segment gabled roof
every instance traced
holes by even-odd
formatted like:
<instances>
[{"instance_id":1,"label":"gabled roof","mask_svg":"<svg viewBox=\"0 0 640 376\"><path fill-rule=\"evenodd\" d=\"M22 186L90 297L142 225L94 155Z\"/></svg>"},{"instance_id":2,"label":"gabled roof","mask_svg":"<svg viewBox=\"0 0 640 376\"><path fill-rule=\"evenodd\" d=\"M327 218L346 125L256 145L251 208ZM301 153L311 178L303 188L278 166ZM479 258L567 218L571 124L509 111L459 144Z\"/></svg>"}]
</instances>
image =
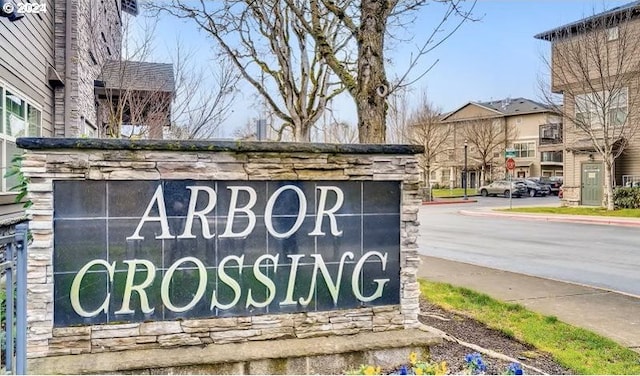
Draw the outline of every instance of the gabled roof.
<instances>
[{"instance_id":1,"label":"gabled roof","mask_svg":"<svg viewBox=\"0 0 640 376\"><path fill-rule=\"evenodd\" d=\"M516 98L512 99L508 98L506 99L487 102L480 102L479 104L485 107L493 109L507 116L519 115L524 114L542 112L547 112L551 111L551 108L543 104L527 98Z\"/></svg>"},{"instance_id":2,"label":"gabled roof","mask_svg":"<svg viewBox=\"0 0 640 376\"><path fill-rule=\"evenodd\" d=\"M103 83L105 89L122 90L128 90L162 92L172 93L175 89L175 82L172 64L143 62L135 61L108 61L104 66L100 79Z\"/></svg>"},{"instance_id":3,"label":"gabled roof","mask_svg":"<svg viewBox=\"0 0 640 376\"><path fill-rule=\"evenodd\" d=\"M581 29L597 26L601 21L606 20L608 25L610 22L612 25L627 18L633 19L640 16L640 1L634 1L611 9L582 19L538 34L533 38L550 41L555 39L559 36L564 36L574 34Z\"/></svg>"},{"instance_id":4,"label":"gabled roof","mask_svg":"<svg viewBox=\"0 0 640 376\"><path fill-rule=\"evenodd\" d=\"M486 107L479 103L470 101L456 109L452 111L446 113L441 117L441 121L446 121L447 118L451 116L460 111L466 107L471 105L476 106L482 107L487 110L494 112L496 116L500 116L503 114L498 111L494 110L496 109Z\"/></svg>"},{"instance_id":5,"label":"gabled roof","mask_svg":"<svg viewBox=\"0 0 640 376\"><path fill-rule=\"evenodd\" d=\"M530 99L519 97L521 98L508 98L499 100L484 102L469 102L455 110L448 113L440 120L445 121L450 116L458 112L464 108L470 105L478 106L493 112L499 116L512 116L543 112L553 112L553 110L548 106Z\"/></svg>"}]
</instances>

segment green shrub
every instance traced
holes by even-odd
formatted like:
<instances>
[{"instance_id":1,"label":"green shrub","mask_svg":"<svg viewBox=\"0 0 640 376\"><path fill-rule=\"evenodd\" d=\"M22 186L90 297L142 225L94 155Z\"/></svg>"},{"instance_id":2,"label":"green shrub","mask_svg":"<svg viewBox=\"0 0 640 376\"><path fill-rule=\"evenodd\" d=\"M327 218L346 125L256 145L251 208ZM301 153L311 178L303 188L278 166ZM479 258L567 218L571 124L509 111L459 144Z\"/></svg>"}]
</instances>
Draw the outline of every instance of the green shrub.
<instances>
[{"instance_id":1,"label":"green shrub","mask_svg":"<svg viewBox=\"0 0 640 376\"><path fill-rule=\"evenodd\" d=\"M640 209L640 187L619 187L614 190L614 204L616 209Z\"/></svg>"}]
</instances>

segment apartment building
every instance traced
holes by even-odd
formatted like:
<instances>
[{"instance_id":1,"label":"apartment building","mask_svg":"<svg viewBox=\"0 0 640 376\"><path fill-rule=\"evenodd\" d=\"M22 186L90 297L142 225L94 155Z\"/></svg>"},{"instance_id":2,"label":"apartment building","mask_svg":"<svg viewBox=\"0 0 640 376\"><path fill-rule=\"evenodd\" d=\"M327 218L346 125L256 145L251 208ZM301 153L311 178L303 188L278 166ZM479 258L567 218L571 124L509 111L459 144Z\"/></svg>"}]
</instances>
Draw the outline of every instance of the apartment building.
<instances>
[{"instance_id":1,"label":"apartment building","mask_svg":"<svg viewBox=\"0 0 640 376\"><path fill-rule=\"evenodd\" d=\"M551 92L563 95L564 149L564 202L568 205L587 205L600 206L607 203L607 188L624 185L640 185L640 1L635 1L539 34L534 37L551 43L551 58L549 62L551 77Z\"/></svg>"},{"instance_id":2,"label":"apartment building","mask_svg":"<svg viewBox=\"0 0 640 376\"><path fill-rule=\"evenodd\" d=\"M127 62L122 59L121 50L125 17L138 15L137 0L41 0L28 2L31 6L28 13L20 13L19 5L27 1L0 0L0 9L13 9L11 13L0 12L0 164L1 168L0 191L0 220L4 213L15 211L18 205L12 205L14 194L8 193L16 180L3 178L13 156L17 151L15 138L25 136L62 137L105 137L109 116L100 115L115 112L105 104L122 103L122 90L137 82L145 81L145 87L136 86L128 92L143 96L150 85L169 93L173 92L173 72L170 64L151 65L147 63ZM129 111L126 106L118 120L126 124ZM169 126L170 105L165 107L164 125ZM119 73L107 75L107 68L115 65ZM151 85L155 80L162 84ZM161 130L152 134L162 135Z\"/></svg>"},{"instance_id":3,"label":"apartment building","mask_svg":"<svg viewBox=\"0 0 640 376\"><path fill-rule=\"evenodd\" d=\"M466 149L467 180L469 188L475 188L485 182L506 177L505 160L505 150L513 148L515 152L516 169L514 174L519 177L544 176L561 176L563 172L562 137L562 118L546 106L528 98L507 98L507 99L483 102L470 102L451 112L444 115L441 120L442 125L449 128L447 147L436 157L436 163L430 177L431 183L444 187L459 187L463 186L465 159L465 143Z\"/></svg>"}]
</instances>

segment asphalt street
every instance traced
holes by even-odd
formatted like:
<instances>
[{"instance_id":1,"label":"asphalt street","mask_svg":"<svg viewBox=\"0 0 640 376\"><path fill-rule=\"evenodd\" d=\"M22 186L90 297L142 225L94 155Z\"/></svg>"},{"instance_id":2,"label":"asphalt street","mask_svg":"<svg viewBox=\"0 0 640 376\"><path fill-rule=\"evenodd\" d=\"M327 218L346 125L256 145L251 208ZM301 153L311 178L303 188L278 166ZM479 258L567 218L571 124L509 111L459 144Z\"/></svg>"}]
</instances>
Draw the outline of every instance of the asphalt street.
<instances>
[{"instance_id":1,"label":"asphalt street","mask_svg":"<svg viewBox=\"0 0 640 376\"><path fill-rule=\"evenodd\" d=\"M581 284L640 296L640 232L638 228L598 225L517 220L505 218L462 216L458 211L489 207L504 207L509 205L508 199L497 197L479 198L477 203L422 206L419 215L421 230L418 242L420 254L540 277ZM558 197L513 199L513 206L546 205L558 205Z\"/></svg>"}]
</instances>

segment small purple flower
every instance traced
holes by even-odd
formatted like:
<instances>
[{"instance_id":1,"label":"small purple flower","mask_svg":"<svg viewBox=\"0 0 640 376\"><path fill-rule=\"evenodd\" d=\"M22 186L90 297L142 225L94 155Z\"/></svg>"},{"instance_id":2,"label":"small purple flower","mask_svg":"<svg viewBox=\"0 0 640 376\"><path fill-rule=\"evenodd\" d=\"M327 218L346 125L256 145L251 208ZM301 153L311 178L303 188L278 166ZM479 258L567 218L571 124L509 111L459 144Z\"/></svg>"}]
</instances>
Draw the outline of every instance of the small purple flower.
<instances>
[{"instance_id":1,"label":"small purple flower","mask_svg":"<svg viewBox=\"0 0 640 376\"><path fill-rule=\"evenodd\" d=\"M487 371L487 367L483 360L481 354L477 353L468 354L464 357L467 364L467 367L472 374L479 374Z\"/></svg>"},{"instance_id":2,"label":"small purple flower","mask_svg":"<svg viewBox=\"0 0 640 376\"><path fill-rule=\"evenodd\" d=\"M524 375L524 372L519 363L517 363L513 362L515 363L510 363L507 369L507 374L510 375Z\"/></svg>"},{"instance_id":3,"label":"small purple flower","mask_svg":"<svg viewBox=\"0 0 640 376\"><path fill-rule=\"evenodd\" d=\"M399 375L408 375L408 370L406 366L404 365L403 364L399 371Z\"/></svg>"}]
</instances>

